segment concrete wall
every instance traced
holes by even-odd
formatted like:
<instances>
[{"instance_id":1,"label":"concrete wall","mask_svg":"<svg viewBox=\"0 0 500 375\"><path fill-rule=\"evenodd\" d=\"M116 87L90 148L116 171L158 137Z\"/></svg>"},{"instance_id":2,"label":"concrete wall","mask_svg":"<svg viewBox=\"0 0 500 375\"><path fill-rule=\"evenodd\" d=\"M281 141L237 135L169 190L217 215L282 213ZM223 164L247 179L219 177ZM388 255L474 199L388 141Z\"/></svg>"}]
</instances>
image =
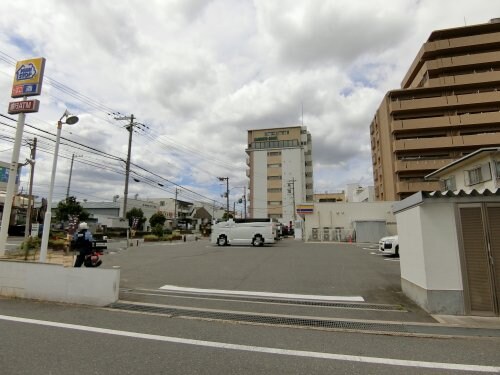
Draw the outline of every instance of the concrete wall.
<instances>
[{"instance_id":1,"label":"concrete wall","mask_svg":"<svg viewBox=\"0 0 500 375\"><path fill-rule=\"evenodd\" d=\"M120 268L107 269L95 268L81 268L63 267L62 265L1 260L0 265L0 296L33 299L57 302L104 306L117 301L119 292Z\"/></svg>"},{"instance_id":2,"label":"concrete wall","mask_svg":"<svg viewBox=\"0 0 500 375\"><path fill-rule=\"evenodd\" d=\"M464 314L463 286L459 254L458 236L455 218L454 204L450 202L439 202L433 201L396 213L399 238L401 277L403 292L429 313L460 315Z\"/></svg>"},{"instance_id":3,"label":"concrete wall","mask_svg":"<svg viewBox=\"0 0 500 375\"><path fill-rule=\"evenodd\" d=\"M304 238L307 242L312 236L312 228L319 228L328 227L332 229L336 227L342 227L346 230L354 230L354 221L368 220L384 220L387 224L387 235L392 235L397 233L396 220L392 212L392 204L395 202L387 201L385 202L345 202L325 203L314 203L314 213L305 215L305 229Z\"/></svg>"}]
</instances>

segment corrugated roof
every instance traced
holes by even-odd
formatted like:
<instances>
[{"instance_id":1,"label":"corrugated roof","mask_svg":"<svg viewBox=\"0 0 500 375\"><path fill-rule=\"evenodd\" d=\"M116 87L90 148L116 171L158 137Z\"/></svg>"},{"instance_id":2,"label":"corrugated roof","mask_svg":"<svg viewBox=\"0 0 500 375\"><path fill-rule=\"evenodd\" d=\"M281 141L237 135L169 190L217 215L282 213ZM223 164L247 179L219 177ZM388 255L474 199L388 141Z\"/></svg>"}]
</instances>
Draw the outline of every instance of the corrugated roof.
<instances>
[{"instance_id":1,"label":"corrugated roof","mask_svg":"<svg viewBox=\"0 0 500 375\"><path fill-rule=\"evenodd\" d=\"M489 196L500 196L500 188L497 188L492 191L488 189L483 189L475 190L477 189L452 191L450 190L444 191L422 192L422 196L425 198L430 198L453 197L466 197Z\"/></svg>"},{"instance_id":2,"label":"corrugated roof","mask_svg":"<svg viewBox=\"0 0 500 375\"><path fill-rule=\"evenodd\" d=\"M488 189L482 189L460 190L454 191L448 190L446 191L418 192L401 201L396 202L392 207L393 213L401 212L415 206L417 206L423 203L425 199L438 199L436 198L447 199L460 198L467 197L471 198L478 197L491 197L493 196L500 197L500 187L492 190Z\"/></svg>"}]
</instances>

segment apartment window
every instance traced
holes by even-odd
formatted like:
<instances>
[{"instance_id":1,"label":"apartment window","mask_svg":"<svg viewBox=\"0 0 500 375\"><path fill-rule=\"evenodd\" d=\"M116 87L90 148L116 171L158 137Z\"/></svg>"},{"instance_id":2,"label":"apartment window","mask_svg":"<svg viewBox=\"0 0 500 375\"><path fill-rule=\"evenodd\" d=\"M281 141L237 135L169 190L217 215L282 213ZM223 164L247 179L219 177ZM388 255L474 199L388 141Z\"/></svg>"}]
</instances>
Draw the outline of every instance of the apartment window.
<instances>
[{"instance_id":1,"label":"apartment window","mask_svg":"<svg viewBox=\"0 0 500 375\"><path fill-rule=\"evenodd\" d=\"M282 205L282 201L269 201L267 202L268 206L280 206Z\"/></svg>"},{"instance_id":2,"label":"apartment window","mask_svg":"<svg viewBox=\"0 0 500 375\"><path fill-rule=\"evenodd\" d=\"M312 177L313 174L309 172L307 172L306 174L305 172L305 177Z\"/></svg>"},{"instance_id":3,"label":"apartment window","mask_svg":"<svg viewBox=\"0 0 500 375\"><path fill-rule=\"evenodd\" d=\"M267 167L270 168L281 168L282 164L280 163L273 163L271 164L267 164Z\"/></svg>"},{"instance_id":4,"label":"apartment window","mask_svg":"<svg viewBox=\"0 0 500 375\"><path fill-rule=\"evenodd\" d=\"M265 136L275 136L276 134L276 132L265 132Z\"/></svg>"},{"instance_id":5,"label":"apartment window","mask_svg":"<svg viewBox=\"0 0 500 375\"><path fill-rule=\"evenodd\" d=\"M487 163L476 167L470 170L465 170L465 185L468 186L491 180L492 176L491 175L490 165L491 164Z\"/></svg>"},{"instance_id":6,"label":"apartment window","mask_svg":"<svg viewBox=\"0 0 500 375\"><path fill-rule=\"evenodd\" d=\"M267 156L279 156L281 155L281 151L270 151L272 152L267 152Z\"/></svg>"},{"instance_id":7,"label":"apartment window","mask_svg":"<svg viewBox=\"0 0 500 375\"><path fill-rule=\"evenodd\" d=\"M500 161L495 161L495 165L496 177L498 179L500 179Z\"/></svg>"},{"instance_id":8,"label":"apartment window","mask_svg":"<svg viewBox=\"0 0 500 375\"><path fill-rule=\"evenodd\" d=\"M312 166L312 161L306 161L305 164L305 166Z\"/></svg>"},{"instance_id":9,"label":"apartment window","mask_svg":"<svg viewBox=\"0 0 500 375\"><path fill-rule=\"evenodd\" d=\"M451 176L443 180L444 186L444 190L448 190L455 191L456 189L456 185L455 176Z\"/></svg>"},{"instance_id":10,"label":"apartment window","mask_svg":"<svg viewBox=\"0 0 500 375\"><path fill-rule=\"evenodd\" d=\"M268 218L271 219L280 219L281 217L281 215L279 214L268 214Z\"/></svg>"},{"instance_id":11,"label":"apartment window","mask_svg":"<svg viewBox=\"0 0 500 375\"><path fill-rule=\"evenodd\" d=\"M165 201L160 201L160 206L165 206Z\"/></svg>"},{"instance_id":12,"label":"apartment window","mask_svg":"<svg viewBox=\"0 0 500 375\"><path fill-rule=\"evenodd\" d=\"M268 187L267 192L272 193L278 193L282 192L282 188L269 188Z\"/></svg>"},{"instance_id":13,"label":"apartment window","mask_svg":"<svg viewBox=\"0 0 500 375\"><path fill-rule=\"evenodd\" d=\"M482 180L481 172L481 168L479 167L468 171L466 171L466 179L467 179L468 176L468 182L466 181L466 185L468 185L468 186L480 183Z\"/></svg>"},{"instance_id":14,"label":"apartment window","mask_svg":"<svg viewBox=\"0 0 500 375\"><path fill-rule=\"evenodd\" d=\"M267 180L281 180L282 178L282 176L267 176Z\"/></svg>"}]
</instances>

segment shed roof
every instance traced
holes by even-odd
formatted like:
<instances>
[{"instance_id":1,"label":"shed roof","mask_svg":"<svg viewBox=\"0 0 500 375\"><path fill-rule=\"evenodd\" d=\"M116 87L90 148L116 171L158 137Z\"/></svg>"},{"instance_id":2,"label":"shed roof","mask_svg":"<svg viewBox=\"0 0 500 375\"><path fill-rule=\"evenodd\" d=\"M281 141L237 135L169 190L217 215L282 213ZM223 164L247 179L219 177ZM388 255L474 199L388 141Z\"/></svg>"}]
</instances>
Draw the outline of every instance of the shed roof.
<instances>
[{"instance_id":1,"label":"shed roof","mask_svg":"<svg viewBox=\"0 0 500 375\"><path fill-rule=\"evenodd\" d=\"M493 197L498 197L498 201L500 201L500 187L492 190L488 189L481 189L461 190L453 191L449 190L445 191L438 191L426 192L420 191L401 201L394 203L392 207L393 213L397 213L422 204L424 201L434 199L462 201L467 198L478 200L474 198Z\"/></svg>"}]
</instances>

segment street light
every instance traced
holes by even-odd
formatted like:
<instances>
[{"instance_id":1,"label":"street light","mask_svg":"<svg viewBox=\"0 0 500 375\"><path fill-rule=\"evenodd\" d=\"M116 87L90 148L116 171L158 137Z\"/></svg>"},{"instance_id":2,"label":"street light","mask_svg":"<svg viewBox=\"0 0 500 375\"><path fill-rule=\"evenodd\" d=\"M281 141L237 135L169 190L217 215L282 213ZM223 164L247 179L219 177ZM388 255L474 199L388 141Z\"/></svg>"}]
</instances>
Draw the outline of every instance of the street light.
<instances>
[{"instance_id":1,"label":"street light","mask_svg":"<svg viewBox=\"0 0 500 375\"><path fill-rule=\"evenodd\" d=\"M59 145L62 126L63 124L72 125L76 124L79 120L78 116L71 115L67 109L59 120L57 124L57 131L56 142L54 152L51 180L47 200L47 207L44 219L43 225L43 229L40 253L40 262L45 262L47 253L48 242L51 223L51 207L52 199L57 163ZM66 118L64 122L63 121L64 118Z\"/></svg>"}]
</instances>

